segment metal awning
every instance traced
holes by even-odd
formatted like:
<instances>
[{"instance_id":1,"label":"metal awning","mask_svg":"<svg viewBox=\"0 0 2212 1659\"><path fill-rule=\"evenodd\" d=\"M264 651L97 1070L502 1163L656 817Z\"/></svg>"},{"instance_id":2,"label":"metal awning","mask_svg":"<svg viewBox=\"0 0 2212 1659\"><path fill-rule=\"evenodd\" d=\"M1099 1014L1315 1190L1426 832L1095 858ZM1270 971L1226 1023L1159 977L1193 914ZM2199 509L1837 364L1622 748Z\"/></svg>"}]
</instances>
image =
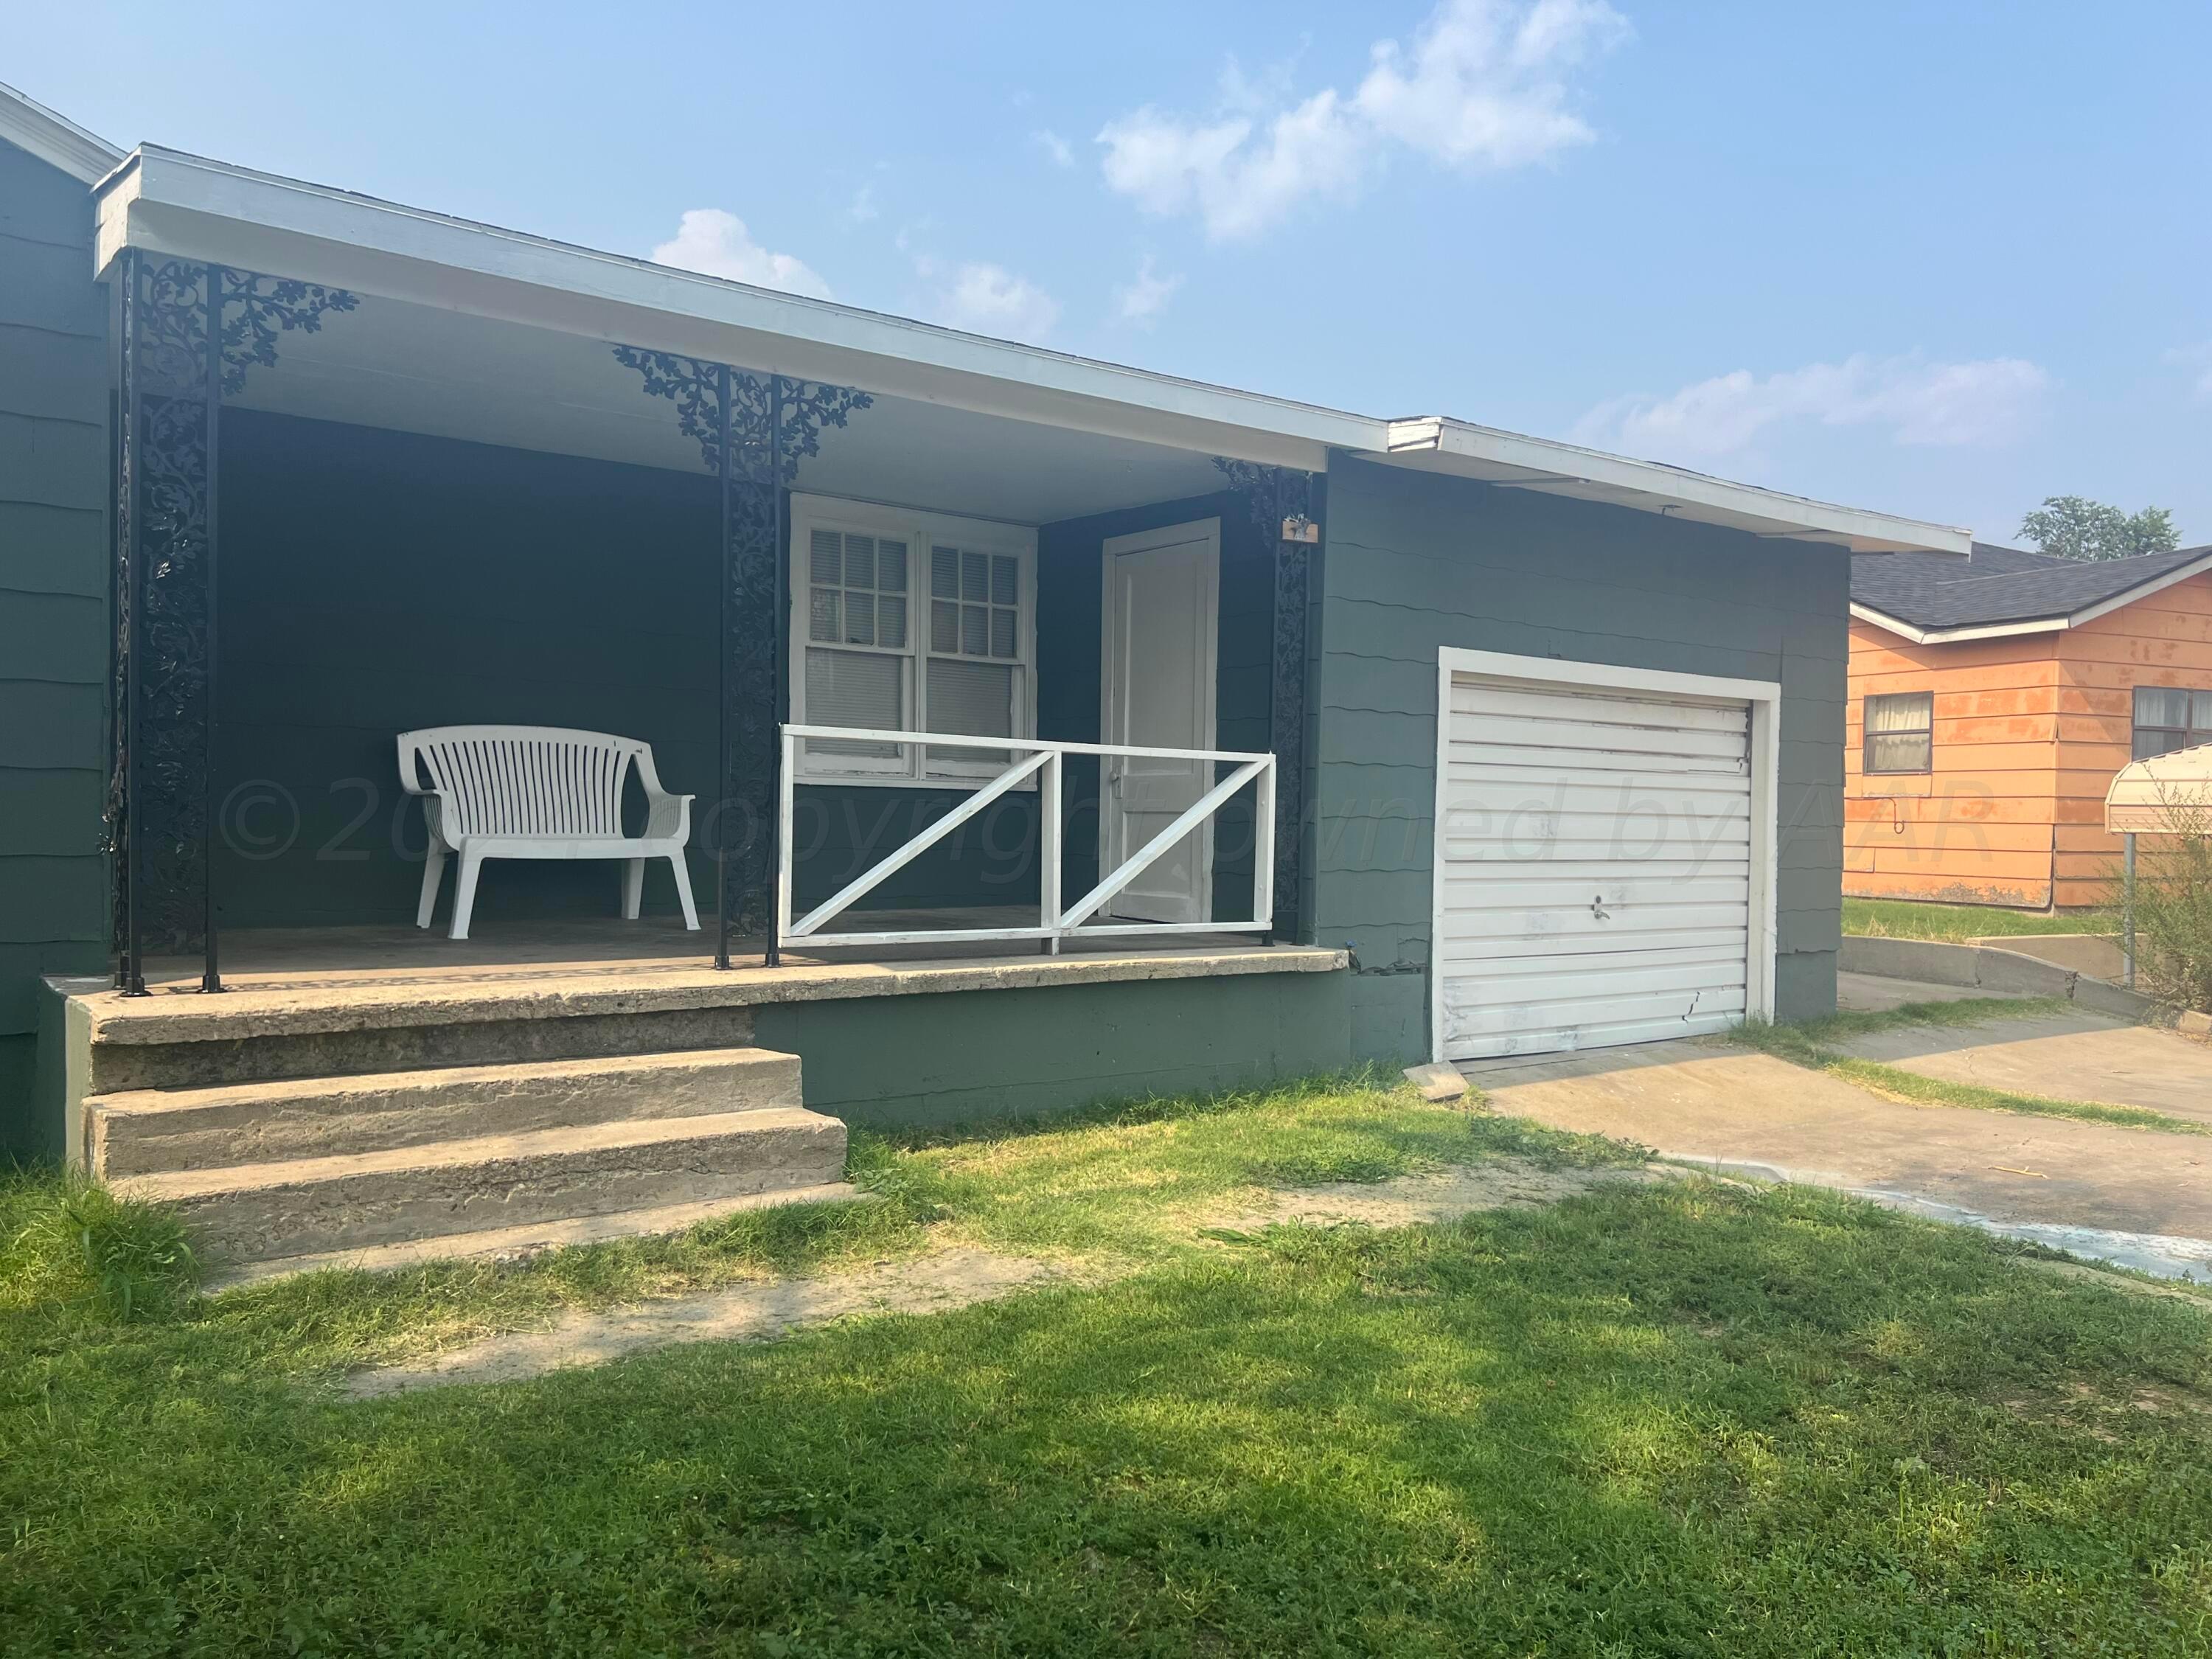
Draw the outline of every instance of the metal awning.
<instances>
[{"instance_id":1,"label":"metal awning","mask_svg":"<svg viewBox=\"0 0 2212 1659\"><path fill-rule=\"evenodd\" d=\"M2106 830L2115 834L2173 834L2212 832L2212 744L2205 744L2134 762L2117 773L2106 799Z\"/></svg>"}]
</instances>

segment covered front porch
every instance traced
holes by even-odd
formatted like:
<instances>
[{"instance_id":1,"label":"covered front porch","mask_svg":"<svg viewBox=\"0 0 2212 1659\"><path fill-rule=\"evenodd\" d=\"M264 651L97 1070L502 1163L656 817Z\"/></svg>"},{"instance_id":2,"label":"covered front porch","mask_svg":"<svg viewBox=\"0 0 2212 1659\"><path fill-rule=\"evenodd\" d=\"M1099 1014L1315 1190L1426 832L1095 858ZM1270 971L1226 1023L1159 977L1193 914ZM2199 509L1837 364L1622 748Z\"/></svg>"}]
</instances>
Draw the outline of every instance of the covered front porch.
<instances>
[{"instance_id":1,"label":"covered front porch","mask_svg":"<svg viewBox=\"0 0 2212 1659\"><path fill-rule=\"evenodd\" d=\"M149 149L103 186L100 257L120 301L115 763L108 809L116 897L114 982L51 981L43 1037L73 1159L185 1212L234 1260L303 1259L445 1237L526 1246L533 1230L612 1215L653 1228L684 1207L836 1194L847 1121L939 1122L1267 1080L1348 1063L1346 953L1299 945L1310 589L1328 444L1240 427L1237 396L1194 388L1135 409L1106 368L1060 359L1040 386L1035 353L427 216ZM428 837L451 830L462 879L440 876Z\"/></svg>"},{"instance_id":2,"label":"covered front porch","mask_svg":"<svg viewBox=\"0 0 2212 1659\"><path fill-rule=\"evenodd\" d=\"M1188 419L1139 437L1062 406L1038 416L994 412L956 374L880 362L873 384L800 378L823 350L787 337L721 329L750 364L668 350L672 319L618 313L521 322L456 280L428 292L420 274L229 218L156 210L112 185L106 252L125 298L115 781L119 987L128 994L242 985L270 971L422 973L563 953L572 967L695 960L738 971L796 951L1082 950L1195 930L1261 942L1299 936L1310 566L1319 541L1321 447L1297 445L1311 469L1197 447ZM647 871L639 921L616 925L619 866L600 860L487 864L467 939L448 939L450 878L429 935L408 938L424 874L425 815L394 763L398 733L479 724L609 732L649 744L666 789L694 797L686 860L706 924L697 935L671 929L678 895L663 866ZM657 283L732 288L643 266ZM282 246L299 264L254 270ZM807 302L737 290L777 310ZM185 161L149 153L141 173Z\"/></svg>"}]
</instances>

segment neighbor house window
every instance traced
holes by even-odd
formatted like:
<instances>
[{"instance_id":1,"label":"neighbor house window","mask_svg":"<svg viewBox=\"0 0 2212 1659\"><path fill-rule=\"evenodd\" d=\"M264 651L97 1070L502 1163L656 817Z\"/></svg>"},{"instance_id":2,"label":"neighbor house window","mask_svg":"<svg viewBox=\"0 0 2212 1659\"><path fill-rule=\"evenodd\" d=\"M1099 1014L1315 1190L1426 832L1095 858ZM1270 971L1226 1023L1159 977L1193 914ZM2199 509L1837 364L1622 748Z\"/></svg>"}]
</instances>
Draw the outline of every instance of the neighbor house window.
<instances>
[{"instance_id":1,"label":"neighbor house window","mask_svg":"<svg viewBox=\"0 0 2212 1659\"><path fill-rule=\"evenodd\" d=\"M796 723L872 730L1017 738L1034 736L1035 533L1024 528L817 497L793 497L792 717ZM838 739L809 739L801 744L799 776L892 783L959 783L988 779L1005 765L1005 753Z\"/></svg>"},{"instance_id":2,"label":"neighbor house window","mask_svg":"<svg viewBox=\"0 0 2212 1659\"><path fill-rule=\"evenodd\" d=\"M2212 692L2147 687L2134 691L2132 757L2137 760L2212 741Z\"/></svg>"},{"instance_id":3,"label":"neighbor house window","mask_svg":"<svg viewBox=\"0 0 2212 1659\"><path fill-rule=\"evenodd\" d=\"M1929 773L1932 769L1932 691L1867 696L1864 702L1864 737L1863 770L1868 774Z\"/></svg>"}]
</instances>

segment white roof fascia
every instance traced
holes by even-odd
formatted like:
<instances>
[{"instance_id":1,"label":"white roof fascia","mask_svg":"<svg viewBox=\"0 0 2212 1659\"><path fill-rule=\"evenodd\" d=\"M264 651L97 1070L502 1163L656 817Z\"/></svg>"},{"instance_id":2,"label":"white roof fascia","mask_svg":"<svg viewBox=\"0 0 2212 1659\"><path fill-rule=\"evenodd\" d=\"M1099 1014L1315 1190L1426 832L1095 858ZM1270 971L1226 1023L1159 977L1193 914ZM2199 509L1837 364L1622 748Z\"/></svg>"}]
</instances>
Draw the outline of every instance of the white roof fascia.
<instances>
[{"instance_id":1,"label":"white roof fascia","mask_svg":"<svg viewBox=\"0 0 2212 1659\"><path fill-rule=\"evenodd\" d=\"M0 83L0 141L5 141L91 186L124 161L126 153L4 83Z\"/></svg>"},{"instance_id":2,"label":"white roof fascia","mask_svg":"<svg viewBox=\"0 0 2212 1659\"><path fill-rule=\"evenodd\" d=\"M1374 450L1383 441L1382 421L1127 368L570 246L322 187L290 181L145 146L100 191L97 257L103 270L125 245L178 258L226 263L380 296L981 412L1316 471L1325 471L1330 448Z\"/></svg>"},{"instance_id":3,"label":"white roof fascia","mask_svg":"<svg viewBox=\"0 0 2212 1659\"><path fill-rule=\"evenodd\" d=\"M1395 422L1192 381L665 267L146 146L104 182L99 192L98 258L102 270L127 246L184 258L224 263L376 295L983 413L1321 472L1332 450L1732 526L1758 533L1836 543L1859 550L1966 551L1968 532L1804 499L1440 417Z\"/></svg>"},{"instance_id":4,"label":"white roof fascia","mask_svg":"<svg viewBox=\"0 0 2212 1659\"><path fill-rule=\"evenodd\" d=\"M2198 574L2212 571L2212 551L2140 585L2063 617L1923 630L1856 601L1850 605L1850 615L1921 644L1940 644L2064 631L2084 625Z\"/></svg>"},{"instance_id":5,"label":"white roof fascia","mask_svg":"<svg viewBox=\"0 0 2212 1659\"><path fill-rule=\"evenodd\" d=\"M1926 636L1922 630L1854 600L1849 608L1850 617L1896 634L1915 643L1927 643Z\"/></svg>"},{"instance_id":6,"label":"white roof fascia","mask_svg":"<svg viewBox=\"0 0 2212 1659\"><path fill-rule=\"evenodd\" d=\"M1851 616L1900 635L1917 644L1941 644L2062 631L2074 624L2065 617L1936 629L1923 629L1855 601L1850 607Z\"/></svg>"},{"instance_id":7,"label":"white roof fascia","mask_svg":"<svg viewBox=\"0 0 2212 1659\"><path fill-rule=\"evenodd\" d=\"M1425 455L1436 468L1519 487L1592 495L1602 489L1608 498L1640 497L1656 511L1663 502L1692 509L1689 515L1784 537L1832 538L1861 552L1924 550L1966 554L1972 549L1972 532L1868 510L1844 507L1712 477L1672 466L1620 457L1562 442L1532 438L1444 417L1422 417L1390 422L1389 452L1393 459Z\"/></svg>"}]
</instances>

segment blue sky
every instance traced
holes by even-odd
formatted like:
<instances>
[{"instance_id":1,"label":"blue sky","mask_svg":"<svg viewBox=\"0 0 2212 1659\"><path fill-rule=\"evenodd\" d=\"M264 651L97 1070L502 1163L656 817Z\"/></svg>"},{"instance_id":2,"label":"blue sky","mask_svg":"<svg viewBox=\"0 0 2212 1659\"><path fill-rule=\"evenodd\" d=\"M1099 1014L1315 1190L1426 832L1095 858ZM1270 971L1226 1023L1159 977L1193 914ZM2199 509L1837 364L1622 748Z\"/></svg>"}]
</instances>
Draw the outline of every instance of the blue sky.
<instances>
[{"instance_id":1,"label":"blue sky","mask_svg":"<svg viewBox=\"0 0 2212 1659\"><path fill-rule=\"evenodd\" d=\"M2172 507L2189 542L2212 541L2212 127L2203 110L2212 5L1654 3L1614 0L1370 0L1369 4L866 5L380 3L345 9L86 4L15 8L0 27L0 77L124 145L143 139L599 247L664 258L1120 361L1377 414L1448 413L2013 538L2021 512L2056 492Z\"/></svg>"}]
</instances>

